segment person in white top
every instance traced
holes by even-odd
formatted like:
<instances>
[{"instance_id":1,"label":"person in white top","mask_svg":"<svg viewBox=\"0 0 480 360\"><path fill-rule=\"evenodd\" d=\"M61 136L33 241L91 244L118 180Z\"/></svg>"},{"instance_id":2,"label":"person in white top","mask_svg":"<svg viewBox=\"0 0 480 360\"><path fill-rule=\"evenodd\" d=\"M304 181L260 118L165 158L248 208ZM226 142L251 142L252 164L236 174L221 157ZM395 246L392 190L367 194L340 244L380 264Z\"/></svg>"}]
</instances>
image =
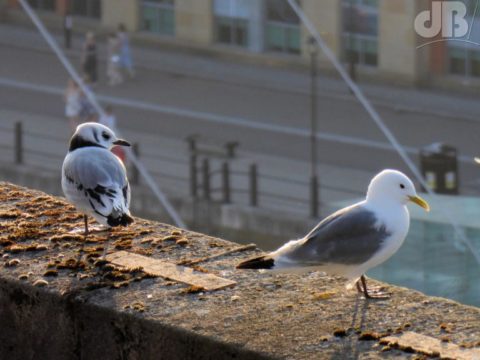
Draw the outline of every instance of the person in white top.
<instances>
[{"instance_id":1,"label":"person in white top","mask_svg":"<svg viewBox=\"0 0 480 360\"><path fill-rule=\"evenodd\" d=\"M104 125L111 129L113 131L115 131L116 127L116 118L113 112L113 110L112 106L108 105L105 108L105 113L102 117L101 115L99 122Z\"/></svg>"},{"instance_id":2,"label":"person in white top","mask_svg":"<svg viewBox=\"0 0 480 360\"><path fill-rule=\"evenodd\" d=\"M120 64L121 60L120 53L120 41L116 34L111 33L108 38L107 48L108 52L107 69L107 75L110 85L113 86L123 83L123 77L120 70Z\"/></svg>"},{"instance_id":3,"label":"person in white top","mask_svg":"<svg viewBox=\"0 0 480 360\"><path fill-rule=\"evenodd\" d=\"M132 58L130 47L129 39L126 28L124 24L119 24L118 29L117 36L119 40L120 44L120 64L121 68L127 72L130 78L134 78L135 74Z\"/></svg>"},{"instance_id":4,"label":"person in white top","mask_svg":"<svg viewBox=\"0 0 480 360\"><path fill-rule=\"evenodd\" d=\"M82 105L81 102L81 92L79 87L77 83L73 79L69 79L64 95L65 107L65 114L69 122L72 131L74 131L79 124L79 117Z\"/></svg>"}]
</instances>

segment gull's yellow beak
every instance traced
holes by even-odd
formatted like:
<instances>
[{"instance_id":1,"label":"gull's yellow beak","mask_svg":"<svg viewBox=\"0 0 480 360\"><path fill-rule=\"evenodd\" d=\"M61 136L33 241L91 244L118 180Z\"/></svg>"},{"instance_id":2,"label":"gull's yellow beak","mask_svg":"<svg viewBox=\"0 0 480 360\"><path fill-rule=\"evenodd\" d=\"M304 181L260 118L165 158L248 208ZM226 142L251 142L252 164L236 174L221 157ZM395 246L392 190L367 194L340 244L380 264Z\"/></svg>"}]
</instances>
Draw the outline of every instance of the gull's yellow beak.
<instances>
[{"instance_id":1,"label":"gull's yellow beak","mask_svg":"<svg viewBox=\"0 0 480 360\"><path fill-rule=\"evenodd\" d=\"M430 211L430 207L428 203L423 199L417 195L418 196L409 196L409 200L423 208L428 212Z\"/></svg>"}]
</instances>

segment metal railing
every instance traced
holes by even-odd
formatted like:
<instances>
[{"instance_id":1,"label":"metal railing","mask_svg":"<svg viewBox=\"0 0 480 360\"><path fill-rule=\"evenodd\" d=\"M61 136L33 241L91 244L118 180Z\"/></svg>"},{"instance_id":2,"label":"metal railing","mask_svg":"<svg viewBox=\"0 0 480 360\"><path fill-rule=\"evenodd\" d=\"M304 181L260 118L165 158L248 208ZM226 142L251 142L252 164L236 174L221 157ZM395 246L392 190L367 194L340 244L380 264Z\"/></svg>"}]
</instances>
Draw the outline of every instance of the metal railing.
<instances>
[{"instance_id":1,"label":"metal railing","mask_svg":"<svg viewBox=\"0 0 480 360\"><path fill-rule=\"evenodd\" d=\"M304 180L264 173L255 162L242 157L242 161L236 161L235 152L229 147L222 153L221 149L216 150L211 148L205 152L193 152L191 147L185 145L185 152L173 155L160 151L153 153L147 150L157 146L157 140L151 142L135 143L132 150L139 159L146 164L155 181L162 182L170 198L183 198L187 197L219 203L230 204L236 203L245 206L281 210L308 216L312 206L309 194L310 183L307 174ZM10 126L0 126L4 141L0 141L0 148L5 150L1 160L16 165L24 165L59 173L64 154L48 144L66 144L68 140L65 136L42 133L38 131L26 130L22 122L18 121ZM145 186L135 166L129 166L129 179L132 187ZM361 193L350 189L322 184L319 189L343 192L359 198ZM301 191L280 191L286 188Z\"/></svg>"}]
</instances>

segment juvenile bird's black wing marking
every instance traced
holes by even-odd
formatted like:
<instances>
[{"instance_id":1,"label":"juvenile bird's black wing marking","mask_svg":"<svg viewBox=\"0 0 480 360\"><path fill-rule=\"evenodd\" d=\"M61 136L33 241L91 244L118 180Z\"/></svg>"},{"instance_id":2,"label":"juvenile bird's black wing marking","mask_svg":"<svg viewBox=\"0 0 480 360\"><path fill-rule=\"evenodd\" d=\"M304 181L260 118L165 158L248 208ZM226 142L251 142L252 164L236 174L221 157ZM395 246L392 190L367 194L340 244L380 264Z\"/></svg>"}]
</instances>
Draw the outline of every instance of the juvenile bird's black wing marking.
<instances>
[{"instance_id":1,"label":"juvenile bird's black wing marking","mask_svg":"<svg viewBox=\"0 0 480 360\"><path fill-rule=\"evenodd\" d=\"M103 207L105 207L105 204L102 199L102 194L96 191L96 189L85 189L85 195L90 197L90 198L94 200Z\"/></svg>"}]
</instances>

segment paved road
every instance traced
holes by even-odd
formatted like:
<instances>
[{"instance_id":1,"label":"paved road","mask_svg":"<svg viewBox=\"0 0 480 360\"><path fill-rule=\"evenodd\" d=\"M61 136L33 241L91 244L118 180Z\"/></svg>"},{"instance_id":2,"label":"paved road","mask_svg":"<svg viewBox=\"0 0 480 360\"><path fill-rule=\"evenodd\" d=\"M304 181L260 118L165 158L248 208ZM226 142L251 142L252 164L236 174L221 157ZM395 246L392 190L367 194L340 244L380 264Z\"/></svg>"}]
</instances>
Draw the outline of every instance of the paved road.
<instances>
[{"instance_id":1,"label":"paved road","mask_svg":"<svg viewBox=\"0 0 480 360\"><path fill-rule=\"evenodd\" d=\"M100 84L96 92L116 104L121 128L129 130L141 130L149 134L181 139L192 133L198 134L209 141L219 144L232 140L240 141L242 150L252 153L274 156L307 164L309 151L308 133L309 113L308 79L305 74L283 70L227 63L184 54L176 55L168 52L138 49L140 69L136 79L116 89ZM474 116L480 112L480 105L476 98L466 98L368 85L367 89L382 116L403 145L413 154L423 145L438 141L443 141L458 147L464 161L461 167L462 179L467 191L474 191L477 184L478 172L469 159L480 151L477 147L480 124ZM319 161L324 164L371 172L386 167L406 168L398 155L389 148L384 137L359 105L351 97L340 82L322 76L319 80L320 93L318 99ZM58 120L62 118L63 109L59 94L67 78L66 73L52 54L45 51L40 38L32 43L33 34L23 31L18 44L7 36L18 35L15 29L8 28L11 33L3 32L0 38L0 109L47 115ZM26 84L38 86L34 90L25 88ZM285 175L289 175L288 166L285 162ZM199 65L197 74L192 64ZM219 74L211 70L218 66ZM422 109L422 101L427 106ZM75 51L70 54L75 58Z\"/></svg>"}]
</instances>

